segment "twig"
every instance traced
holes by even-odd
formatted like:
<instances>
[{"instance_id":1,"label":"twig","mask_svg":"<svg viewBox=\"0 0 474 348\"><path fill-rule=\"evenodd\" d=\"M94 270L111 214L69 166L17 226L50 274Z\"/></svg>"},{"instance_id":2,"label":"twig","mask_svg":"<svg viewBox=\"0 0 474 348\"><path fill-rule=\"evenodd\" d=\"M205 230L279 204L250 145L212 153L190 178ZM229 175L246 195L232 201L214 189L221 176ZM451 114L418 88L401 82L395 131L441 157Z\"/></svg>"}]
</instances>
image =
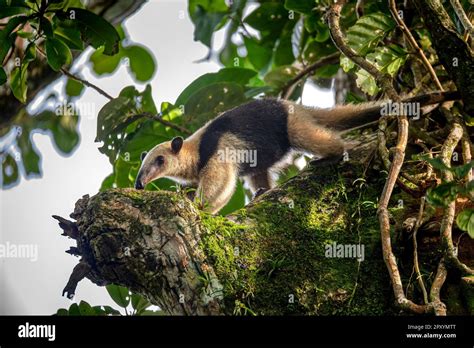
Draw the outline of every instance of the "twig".
<instances>
[{"instance_id":1,"label":"twig","mask_svg":"<svg viewBox=\"0 0 474 348\"><path fill-rule=\"evenodd\" d=\"M86 86L92 88L105 97L110 100L115 99L111 95L106 92L99 87L73 74L66 69L61 67L60 70L64 75L70 78L80 82ZM43 57L47 58L46 54L45 53L41 48L37 46L37 49Z\"/></svg>"},{"instance_id":2,"label":"twig","mask_svg":"<svg viewBox=\"0 0 474 348\"><path fill-rule=\"evenodd\" d=\"M427 69L437 87L441 91L443 91L443 87L438 78L435 71L422 50L413 36L411 32L401 17L400 17L397 9L395 0L389 0L389 5L391 13L393 17L404 34L412 47L416 52Z\"/></svg>"},{"instance_id":3,"label":"twig","mask_svg":"<svg viewBox=\"0 0 474 348\"><path fill-rule=\"evenodd\" d=\"M450 0L451 5L453 8L458 18L462 24L464 28L469 34L472 37L474 37L474 27L471 22L469 18L466 14L461 4L458 0Z\"/></svg>"},{"instance_id":4,"label":"twig","mask_svg":"<svg viewBox=\"0 0 474 348\"><path fill-rule=\"evenodd\" d=\"M413 238L413 248L414 268L417 275L417 280L423 294L424 303L428 305L428 296L419 267L418 259L417 244L417 233L422 223L423 218L423 214L425 202L425 198L421 197L420 207L417 219L415 225L412 238Z\"/></svg>"},{"instance_id":5,"label":"twig","mask_svg":"<svg viewBox=\"0 0 474 348\"><path fill-rule=\"evenodd\" d=\"M138 117L147 117L156 121L164 125L174 129L184 134L189 135L193 133L188 129L184 127L178 125L172 122L163 119L161 114L156 115L151 113L145 112L143 113L135 115Z\"/></svg>"},{"instance_id":6,"label":"twig","mask_svg":"<svg viewBox=\"0 0 474 348\"><path fill-rule=\"evenodd\" d=\"M112 96L99 87L91 83L86 80L79 77L73 74L66 69L65 68L61 68L60 70L64 75L85 85L86 86L91 88L97 91L97 92L105 97L110 100L115 99Z\"/></svg>"},{"instance_id":7,"label":"twig","mask_svg":"<svg viewBox=\"0 0 474 348\"><path fill-rule=\"evenodd\" d=\"M341 54L337 52L322 58L312 64L308 66L300 72L293 78L284 85L281 91L282 98L287 99L291 93L288 92L291 91L291 87L303 78L313 73L317 69L326 65L333 64L337 63Z\"/></svg>"}]
</instances>

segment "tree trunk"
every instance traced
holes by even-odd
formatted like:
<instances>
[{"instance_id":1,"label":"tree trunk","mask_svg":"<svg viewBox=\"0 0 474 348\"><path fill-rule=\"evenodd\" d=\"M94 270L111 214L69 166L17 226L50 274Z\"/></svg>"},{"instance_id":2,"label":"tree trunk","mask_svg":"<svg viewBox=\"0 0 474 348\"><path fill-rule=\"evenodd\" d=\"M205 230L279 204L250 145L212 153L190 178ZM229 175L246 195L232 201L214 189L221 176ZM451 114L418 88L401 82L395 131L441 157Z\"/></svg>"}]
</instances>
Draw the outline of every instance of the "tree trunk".
<instances>
[{"instance_id":1,"label":"tree trunk","mask_svg":"<svg viewBox=\"0 0 474 348\"><path fill-rule=\"evenodd\" d=\"M227 217L208 215L196 209L183 193L115 189L102 192L92 197L85 196L77 202L72 218L76 219L75 224L56 216L66 234L77 240L77 247L68 252L82 256L80 261L64 291L73 295L78 280L85 276L98 285L113 283L125 286L134 292L142 294L169 314L182 315L256 314L274 315L297 314L328 315L379 315L400 313L393 304L393 295L382 255L378 222L376 215L376 201L384 182L384 175L367 172L365 184L360 178L374 152L374 142L370 141L350 153L350 160L337 165L313 164L285 183L259 197L244 208ZM409 199L399 193L394 198L392 213L396 221L404 221L411 211L416 215L417 208L416 201L411 208ZM436 248L425 250L420 246L420 263L428 273L436 268L439 255ZM339 257L337 245L342 245L353 251L360 245L365 253L357 255ZM405 202L402 210L398 200L402 195ZM407 279L411 272L410 266L406 264ZM393 230L403 231L401 223Z\"/></svg>"}]
</instances>

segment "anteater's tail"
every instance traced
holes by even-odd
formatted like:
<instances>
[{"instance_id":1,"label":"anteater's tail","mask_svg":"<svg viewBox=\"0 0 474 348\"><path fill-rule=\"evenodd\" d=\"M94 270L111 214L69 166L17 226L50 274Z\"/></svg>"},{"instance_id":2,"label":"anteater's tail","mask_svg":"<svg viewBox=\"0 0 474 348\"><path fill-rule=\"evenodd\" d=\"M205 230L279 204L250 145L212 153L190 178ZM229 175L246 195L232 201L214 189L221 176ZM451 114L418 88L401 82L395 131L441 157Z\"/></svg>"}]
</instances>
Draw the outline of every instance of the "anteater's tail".
<instances>
[{"instance_id":1,"label":"anteater's tail","mask_svg":"<svg viewBox=\"0 0 474 348\"><path fill-rule=\"evenodd\" d=\"M358 127L375 121L385 114L398 114L397 109L403 108L408 116L418 116L422 106L424 106L460 99L460 94L457 92L435 92L404 99L400 105L389 101L371 102L352 105L354 104L339 106L329 109L312 109L312 114L319 124L341 131Z\"/></svg>"}]
</instances>

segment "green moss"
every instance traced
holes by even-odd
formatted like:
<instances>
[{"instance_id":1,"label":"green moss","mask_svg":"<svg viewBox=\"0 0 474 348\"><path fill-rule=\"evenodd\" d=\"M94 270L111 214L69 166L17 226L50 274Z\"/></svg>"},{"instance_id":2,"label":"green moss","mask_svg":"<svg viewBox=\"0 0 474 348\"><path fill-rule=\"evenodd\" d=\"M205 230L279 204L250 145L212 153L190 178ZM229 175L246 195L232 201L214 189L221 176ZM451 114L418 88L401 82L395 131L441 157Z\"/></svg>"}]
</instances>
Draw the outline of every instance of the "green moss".
<instances>
[{"instance_id":1,"label":"green moss","mask_svg":"<svg viewBox=\"0 0 474 348\"><path fill-rule=\"evenodd\" d=\"M320 171L312 180L294 180L282 187L286 195L272 194L248 209L246 215L237 214L237 224L225 218L202 215L202 220L207 230L202 236L201 244L223 285L227 311L233 313L277 315L294 314L369 314L380 315L391 311L392 300L390 286L381 254L379 233L375 207L361 207L362 202L369 200L376 201L378 190L367 185L361 189L352 186L351 182L338 175L334 175L334 168L328 168L325 173ZM365 259L361 264L353 258L326 258L326 245L333 242L340 244L359 244L364 245Z\"/></svg>"}]
</instances>

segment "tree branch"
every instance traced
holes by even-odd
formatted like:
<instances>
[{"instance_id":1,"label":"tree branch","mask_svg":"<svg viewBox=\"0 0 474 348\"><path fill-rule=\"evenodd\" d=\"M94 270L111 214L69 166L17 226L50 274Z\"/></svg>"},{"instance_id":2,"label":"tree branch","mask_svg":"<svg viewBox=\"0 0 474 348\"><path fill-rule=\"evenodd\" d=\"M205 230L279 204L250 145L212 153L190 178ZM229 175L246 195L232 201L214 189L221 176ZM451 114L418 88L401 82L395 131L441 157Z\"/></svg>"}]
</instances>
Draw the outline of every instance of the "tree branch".
<instances>
[{"instance_id":1,"label":"tree branch","mask_svg":"<svg viewBox=\"0 0 474 348\"><path fill-rule=\"evenodd\" d=\"M316 70L321 67L331 64L336 64L339 60L340 54L341 53L337 52L322 58L307 67L301 71L293 78L284 85L281 91L282 98L287 99L291 93L292 87L302 79L311 74Z\"/></svg>"},{"instance_id":2,"label":"tree branch","mask_svg":"<svg viewBox=\"0 0 474 348\"><path fill-rule=\"evenodd\" d=\"M392 16L393 17L404 34L412 47L416 52L431 76L437 87L440 91L444 90L432 66L425 55L423 51L420 47L403 20L400 16L396 7L396 0L389 0L389 5Z\"/></svg>"}]
</instances>

